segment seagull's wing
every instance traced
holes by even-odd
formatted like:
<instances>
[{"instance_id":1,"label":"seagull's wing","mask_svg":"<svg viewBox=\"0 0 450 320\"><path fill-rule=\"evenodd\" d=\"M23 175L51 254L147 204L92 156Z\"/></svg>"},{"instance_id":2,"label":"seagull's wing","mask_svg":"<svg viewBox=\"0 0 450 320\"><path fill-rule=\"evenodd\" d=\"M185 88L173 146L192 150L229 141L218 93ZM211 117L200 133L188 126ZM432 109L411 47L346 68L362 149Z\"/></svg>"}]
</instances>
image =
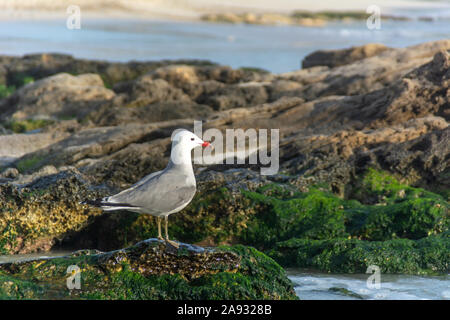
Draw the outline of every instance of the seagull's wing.
<instances>
[{"instance_id":1,"label":"seagull's wing","mask_svg":"<svg viewBox=\"0 0 450 320\"><path fill-rule=\"evenodd\" d=\"M164 171L162 170L160 171L154 172L146 176L134 184L128 189L127 189L123 191L128 191L148 182L150 179L162 173Z\"/></svg>"},{"instance_id":2,"label":"seagull's wing","mask_svg":"<svg viewBox=\"0 0 450 320\"><path fill-rule=\"evenodd\" d=\"M187 175L182 174L178 171L165 170L150 177L145 178L132 187L123 191L116 195L104 199L102 207L106 210L128 209L156 215L173 212L179 209L180 210L191 201L196 192L195 179L194 181Z\"/></svg>"}]
</instances>

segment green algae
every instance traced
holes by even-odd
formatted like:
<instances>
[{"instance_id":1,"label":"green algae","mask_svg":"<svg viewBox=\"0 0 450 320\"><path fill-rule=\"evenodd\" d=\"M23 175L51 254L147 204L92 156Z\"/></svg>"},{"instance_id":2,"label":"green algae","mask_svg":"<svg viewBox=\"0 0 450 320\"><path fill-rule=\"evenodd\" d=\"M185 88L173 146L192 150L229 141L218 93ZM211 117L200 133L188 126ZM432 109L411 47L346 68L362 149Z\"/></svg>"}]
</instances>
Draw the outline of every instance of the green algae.
<instances>
[{"instance_id":1,"label":"green algae","mask_svg":"<svg viewBox=\"0 0 450 320\"><path fill-rule=\"evenodd\" d=\"M365 240L385 240L401 238L414 239L420 239L429 235L441 233L448 230L450 222L449 215L450 205L443 197L420 188L415 188L402 184L386 173L369 170L366 175L361 178L362 182L355 194L355 199L350 200L342 199L321 187L311 187L309 191L304 193L276 185L268 185L253 192L244 191L243 194L262 207L247 224L248 228L242 233L241 238L245 243L264 248L272 247L275 242L293 238L318 239L327 239L352 237ZM369 200L369 204L362 203L356 199Z\"/></svg>"},{"instance_id":2,"label":"green algae","mask_svg":"<svg viewBox=\"0 0 450 320\"><path fill-rule=\"evenodd\" d=\"M249 67L243 66L245 67L240 67L238 70L246 71L251 72L261 73L264 74L268 74L271 72L267 70L262 68L254 67Z\"/></svg>"},{"instance_id":3,"label":"green algae","mask_svg":"<svg viewBox=\"0 0 450 320\"><path fill-rule=\"evenodd\" d=\"M330 193L313 188L307 193L296 192L286 197L280 194L279 186L268 186L255 192L245 192L244 194L255 202L264 204L264 209L259 211L248 224L248 228L243 233L242 238L246 243L250 243L264 247L270 247L276 242L282 239L286 240L293 237L302 237L316 239L339 237L348 235L345 230L345 213L342 199L335 196ZM269 190L277 195L264 195Z\"/></svg>"},{"instance_id":4,"label":"green algae","mask_svg":"<svg viewBox=\"0 0 450 320\"><path fill-rule=\"evenodd\" d=\"M7 86L3 84L0 84L0 99L1 99L5 98L9 96L16 90L15 86Z\"/></svg>"},{"instance_id":5,"label":"green algae","mask_svg":"<svg viewBox=\"0 0 450 320\"><path fill-rule=\"evenodd\" d=\"M8 80L8 84L0 84L0 99L6 98L16 91L16 89L21 87L27 84L34 82L34 78L28 75L21 73L16 73L18 74L15 74Z\"/></svg>"},{"instance_id":6,"label":"green algae","mask_svg":"<svg viewBox=\"0 0 450 320\"><path fill-rule=\"evenodd\" d=\"M445 270L447 257L437 248L445 247L450 239L430 237L444 234L449 228L449 204L442 196L428 191L403 184L387 173L371 169L359 177L349 199L340 198L331 192L329 186L323 184L310 187L307 192L300 192L294 185L275 183L267 184L252 191L246 190L234 192L222 186L204 189L198 193L190 205L182 212L170 217L169 231L171 238L191 243L210 244L239 243L253 246L265 252L270 252L280 244L293 238L308 244L314 244L310 249L301 251L292 266L314 266L322 270L341 272L361 272L365 267L359 262L369 258L375 248L384 248L391 262L397 265L397 269L393 266L385 267L388 271L414 273L423 270ZM86 237L91 238L101 226L110 226L110 232L104 232L108 238L101 242L112 246L107 250L132 244L140 240L156 237L157 231L155 219L147 215L120 212L95 218L99 222L93 224ZM337 242L344 247L351 245L359 252L356 268L345 266L355 260L355 255L344 255L328 250L326 245ZM417 243L420 243L420 254L427 255L426 261L433 261L429 269L418 262L404 263L393 255L401 256L407 261L413 258L417 251ZM336 262L311 263L301 262L328 253ZM285 267L285 259L280 259L280 263ZM90 246L100 248L97 243ZM326 261L320 257L319 261Z\"/></svg>"},{"instance_id":7,"label":"green algae","mask_svg":"<svg viewBox=\"0 0 450 320\"><path fill-rule=\"evenodd\" d=\"M28 253L48 250L60 239L71 233L75 232L87 224L89 217L101 213L99 209L82 207L80 200L90 197L101 196L100 189L92 189L82 177L69 170L38 179L24 187L18 187L11 184L4 184L0 186L0 251L10 254L17 253Z\"/></svg>"},{"instance_id":8,"label":"green algae","mask_svg":"<svg viewBox=\"0 0 450 320\"><path fill-rule=\"evenodd\" d=\"M215 274L209 274L190 280L178 274L165 275L157 276L153 275L145 277L126 268L110 277L111 285L101 292L94 292L80 295L82 297L100 299L168 299L172 300L185 299L206 300L229 299L296 299L292 289L292 284L285 274L284 270L271 259L254 249L241 246L227 248L221 246L221 250L236 252L242 257L241 266L236 272L219 272Z\"/></svg>"},{"instance_id":9,"label":"green algae","mask_svg":"<svg viewBox=\"0 0 450 320\"><path fill-rule=\"evenodd\" d=\"M41 119L28 119L26 120L16 121L12 121L5 124L5 128L12 130L15 133L23 133L28 132L34 130L43 128L54 123L55 122L51 120Z\"/></svg>"},{"instance_id":10,"label":"green algae","mask_svg":"<svg viewBox=\"0 0 450 320\"><path fill-rule=\"evenodd\" d=\"M341 20L345 20L349 19L354 20L366 20L371 15L364 11L331 11L327 10L314 12L303 10L298 10L291 14L291 17L297 19L303 19L307 18L314 19L323 19L328 21ZM398 20L409 20L405 17L386 15L382 15L383 19Z\"/></svg>"},{"instance_id":11,"label":"green algae","mask_svg":"<svg viewBox=\"0 0 450 320\"><path fill-rule=\"evenodd\" d=\"M356 180L356 185L353 192L351 193L350 197L357 199L364 203L374 203L378 202L390 204L407 199L428 198L438 200L444 199L442 196L420 188L415 188L403 183L387 172L376 170L372 168L369 168L366 173Z\"/></svg>"},{"instance_id":12,"label":"green algae","mask_svg":"<svg viewBox=\"0 0 450 320\"><path fill-rule=\"evenodd\" d=\"M0 271L0 300L22 300L35 299L42 295L44 291L44 287L37 284L31 281L24 280L11 276L7 275Z\"/></svg>"},{"instance_id":13,"label":"green algae","mask_svg":"<svg viewBox=\"0 0 450 320\"><path fill-rule=\"evenodd\" d=\"M143 268L137 267L148 262L146 254L158 254L170 255L172 260L168 262L166 269L174 268L173 259L181 259L188 253L182 252L179 258L177 253L166 253L154 242L137 245L120 252L113 252L104 254L86 253L82 252L68 257L0 265L0 280L10 281L14 283L14 292L3 289L4 285L0 285L0 298L23 299L46 299L50 298L69 299L228 299L297 299L292 284L281 267L273 260L255 249L243 246L223 247L216 249L213 254L224 257L218 268L203 268L200 264L197 276L192 278L185 276L188 274L176 272L176 268L169 273L159 274L145 273ZM72 265L80 267L81 289L68 290L66 284L67 268ZM184 266L183 260L178 260L178 266ZM165 259L160 259L159 263L165 264ZM238 261L233 260L238 257Z\"/></svg>"},{"instance_id":14,"label":"green algae","mask_svg":"<svg viewBox=\"0 0 450 320\"><path fill-rule=\"evenodd\" d=\"M357 179L348 199L341 198L332 193L327 185L310 186L307 192L301 192L296 186L274 182L252 190L231 190L220 185L202 189L184 211L169 218L169 233L172 239L204 245L233 244L239 243L252 246L272 255L282 266L311 267L330 272L363 272L369 262L383 264L385 272L420 273L445 272L448 267L448 243L449 209L449 204L441 195L403 184L385 172L370 170ZM74 232L65 243L68 247L84 247L111 250L128 246L145 239L156 237L157 233L156 220L151 216L125 212L116 212L91 217L82 230ZM9 235L12 242L17 235L34 238L53 233L45 230L54 225L34 225L32 229L24 229L19 225L11 225L13 233L4 230L0 234ZM39 194L40 187L28 192L24 189L19 198L12 202L16 204L40 201L44 197L48 198L48 191L43 195ZM4 235L0 243L0 249L10 248ZM286 245L292 238L295 244L295 250ZM6 189L4 195L10 194ZM64 194L57 197L68 197Z\"/></svg>"},{"instance_id":15,"label":"green algae","mask_svg":"<svg viewBox=\"0 0 450 320\"><path fill-rule=\"evenodd\" d=\"M428 235L441 233L449 229L450 221L449 211L450 206L447 200L440 195L425 190L421 188L416 188L403 184L385 172L369 169L367 173L358 181L356 189L353 193L354 198L369 204L359 205L355 202L353 207L348 210L349 223L352 235L369 240L383 240L399 238L419 239Z\"/></svg>"},{"instance_id":16,"label":"green algae","mask_svg":"<svg viewBox=\"0 0 450 320\"><path fill-rule=\"evenodd\" d=\"M364 298L360 295L356 293L345 288L339 287L332 287L328 289L331 292L335 293L349 297L358 299L362 299Z\"/></svg>"},{"instance_id":17,"label":"green algae","mask_svg":"<svg viewBox=\"0 0 450 320\"><path fill-rule=\"evenodd\" d=\"M34 77L31 76L25 73L19 72L18 73L11 74L13 75L8 79L8 84L17 88L21 87L30 83L32 83L35 81Z\"/></svg>"},{"instance_id":18,"label":"green algae","mask_svg":"<svg viewBox=\"0 0 450 320\"><path fill-rule=\"evenodd\" d=\"M266 186L254 192L247 192L247 196L256 202L264 203L264 209L258 212L243 238L246 243L252 243L264 249L283 266L313 268L323 271L351 273L365 272L369 265L376 264L386 273L429 274L448 272L450 259L449 218L449 204L442 196L422 189L405 185L387 173L370 169L358 181L351 200L340 198L325 190L312 187L307 193L293 192L286 192L279 186Z\"/></svg>"},{"instance_id":19,"label":"green algae","mask_svg":"<svg viewBox=\"0 0 450 320\"><path fill-rule=\"evenodd\" d=\"M450 241L448 232L440 235L430 236L419 240L401 239L382 241L366 241L355 239L347 239L343 238L326 240L292 239L279 243L267 254L284 266L291 267L313 268L324 272L343 273L365 273L369 265L377 265L382 273L396 273L429 275L445 273L449 271L450 263Z\"/></svg>"},{"instance_id":20,"label":"green algae","mask_svg":"<svg viewBox=\"0 0 450 320\"><path fill-rule=\"evenodd\" d=\"M17 231L13 229L10 222L5 224L5 226L1 229L0 234L0 254L4 254L5 255L9 253L8 248L14 247L16 244Z\"/></svg>"},{"instance_id":21,"label":"green algae","mask_svg":"<svg viewBox=\"0 0 450 320\"><path fill-rule=\"evenodd\" d=\"M216 244L233 243L246 227L246 222L251 214L250 200L240 195L236 199L228 189L223 187L202 192L196 195L191 203L184 211L169 217L169 234L172 239L190 243L199 243L205 241ZM124 211L113 212L95 218L93 222L76 236L69 245L75 245L79 239L92 239L99 228L109 228L104 234L105 239L101 240L107 247L101 247L102 250L111 250L117 248L124 247L145 239L157 237L157 228L156 219L149 215L141 215ZM101 244L94 242L91 247L100 248Z\"/></svg>"},{"instance_id":22,"label":"green algae","mask_svg":"<svg viewBox=\"0 0 450 320\"><path fill-rule=\"evenodd\" d=\"M44 160L44 156L30 156L32 157L27 157L16 162L15 165L17 169L18 169L20 173L24 173L31 170L36 170L40 167L42 166L42 160Z\"/></svg>"}]
</instances>

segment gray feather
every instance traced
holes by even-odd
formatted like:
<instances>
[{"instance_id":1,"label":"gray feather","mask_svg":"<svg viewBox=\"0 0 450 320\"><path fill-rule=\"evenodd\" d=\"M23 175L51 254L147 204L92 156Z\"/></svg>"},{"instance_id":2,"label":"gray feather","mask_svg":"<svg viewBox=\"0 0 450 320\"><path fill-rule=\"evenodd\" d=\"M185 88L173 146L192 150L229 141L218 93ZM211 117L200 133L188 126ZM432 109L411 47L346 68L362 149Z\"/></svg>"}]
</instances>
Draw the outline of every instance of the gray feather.
<instances>
[{"instance_id":1,"label":"gray feather","mask_svg":"<svg viewBox=\"0 0 450 320\"><path fill-rule=\"evenodd\" d=\"M147 176L128 189L106 199L106 202L115 203L126 204L131 207L127 210L159 216L181 211L192 199L196 191L196 187L195 178L192 171L192 166L189 171L185 166L177 166L173 165L167 167L165 170L153 173ZM104 210L116 210L113 206ZM126 209L123 206L117 208Z\"/></svg>"}]
</instances>

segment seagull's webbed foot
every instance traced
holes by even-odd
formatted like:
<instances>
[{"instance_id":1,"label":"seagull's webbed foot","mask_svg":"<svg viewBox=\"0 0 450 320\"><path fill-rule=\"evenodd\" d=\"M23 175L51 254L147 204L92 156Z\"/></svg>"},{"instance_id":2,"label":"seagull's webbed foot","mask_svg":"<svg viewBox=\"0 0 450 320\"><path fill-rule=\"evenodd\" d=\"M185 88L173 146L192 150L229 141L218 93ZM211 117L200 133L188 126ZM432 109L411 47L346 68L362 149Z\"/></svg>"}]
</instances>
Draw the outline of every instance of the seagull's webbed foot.
<instances>
[{"instance_id":1,"label":"seagull's webbed foot","mask_svg":"<svg viewBox=\"0 0 450 320\"><path fill-rule=\"evenodd\" d=\"M166 242L167 243L173 247L177 249L179 249L179 243L176 242L168 239L165 240Z\"/></svg>"},{"instance_id":2,"label":"seagull's webbed foot","mask_svg":"<svg viewBox=\"0 0 450 320\"><path fill-rule=\"evenodd\" d=\"M170 244L173 247L177 249L179 248L179 244L176 242L169 239L168 230L168 215L166 215L165 218L165 232L166 240L165 238L166 243Z\"/></svg>"},{"instance_id":3,"label":"seagull's webbed foot","mask_svg":"<svg viewBox=\"0 0 450 320\"><path fill-rule=\"evenodd\" d=\"M161 241L162 241L166 240L161 236L158 236L157 239Z\"/></svg>"}]
</instances>

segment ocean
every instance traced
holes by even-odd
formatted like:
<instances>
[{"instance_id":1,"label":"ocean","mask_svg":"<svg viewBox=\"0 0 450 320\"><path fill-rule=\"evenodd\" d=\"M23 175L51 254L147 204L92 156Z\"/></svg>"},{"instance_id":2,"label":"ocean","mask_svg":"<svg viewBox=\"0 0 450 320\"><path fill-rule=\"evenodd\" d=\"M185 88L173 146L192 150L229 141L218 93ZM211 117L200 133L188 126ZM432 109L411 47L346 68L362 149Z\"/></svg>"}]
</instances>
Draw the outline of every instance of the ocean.
<instances>
[{"instance_id":1,"label":"ocean","mask_svg":"<svg viewBox=\"0 0 450 320\"><path fill-rule=\"evenodd\" d=\"M68 29L65 19L41 20L22 20L0 21L0 55L20 55L45 52L64 53L80 58L115 61L126 61L135 60L142 61L166 59L204 59L235 68L244 67L253 67L260 68L276 73L288 72L301 68L301 62L304 57L315 50L338 49L370 43L381 43L391 47L404 47L430 41L450 38L450 4L441 10L434 9L404 9L391 12L395 15L408 16L414 20L406 21L381 20L381 29L369 30L365 21L341 22L332 22L323 27L283 26L272 26L169 21L117 19L81 19L81 29ZM430 21L421 21L418 17L428 17Z\"/></svg>"}]
</instances>

